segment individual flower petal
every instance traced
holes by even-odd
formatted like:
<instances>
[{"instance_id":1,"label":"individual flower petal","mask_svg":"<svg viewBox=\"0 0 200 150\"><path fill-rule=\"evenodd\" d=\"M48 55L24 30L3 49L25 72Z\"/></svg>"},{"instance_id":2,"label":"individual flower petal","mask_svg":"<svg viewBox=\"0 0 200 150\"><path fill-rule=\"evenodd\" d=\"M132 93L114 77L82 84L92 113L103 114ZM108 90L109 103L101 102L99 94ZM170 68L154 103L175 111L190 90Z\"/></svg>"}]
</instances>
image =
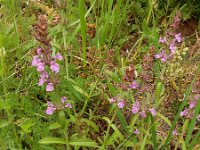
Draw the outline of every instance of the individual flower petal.
<instances>
[{"instance_id":1,"label":"individual flower petal","mask_svg":"<svg viewBox=\"0 0 200 150\"><path fill-rule=\"evenodd\" d=\"M59 61L63 60L63 58L61 54L59 53L57 53L54 57L54 59L61 60Z\"/></svg>"},{"instance_id":2,"label":"individual flower petal","mask_svg":"<svg viewBox=\"0 0 200 150\"><path fill-rule=\"evenodd\" d=\"M40 72L41 72L45 70L45 63L41 62L40 61L37 65L37 71Z\"/></svg>"},{"instance_id":3,"label":"individual flower petal","mask_svg":"<svg viewBox=\"0 0 200 150\"><path fill-rule=\"evenodd\" d=\"M156 111L154 107L150 109L149 110L152 115L152 116L156 116Z\"/></svg>"},{"instance_id":4,"label":"individual flower petal","mask_svg":"<svg viewBox=\"0 0 200 150\"><path fill-rule=\"evenodd\" d=\"M40 47L38 48L37 49L37 54L39 55L43 54L41 53L42 49L41 47Z\"/></svg>"},{"instance_id":5,"label":"individual flower petal","mask_svg":"<svg viewBox=\"0 0 200 150\"><path fill-rule=\"evenodd\" d=\"M146 113L143 111L138 113L141 118L146 118Z\"/></svg>"},{"instance_id":6,"label":"individual flower petal","mask_svg":"<svg viewBox=\"0 0 200 150\"><path fill-rule=\"evenodd\" d=\"M170 43L170 48L169 48L171 53L174 54L174 53L176 49L175 43L173 42Z\"/></svg>"},{"instance_id":7,"label":"individual flower petal","mask_svg":"<svg viewBox=\"0 0 200 150\"><path fill-rule=\"evenodd\" d=\"M139 135L139 130L137 129L132 133Z\"/></svg>"},{"instance_id":8,"label":"individual flower petal","mask_svg":"<svg viewBox=\"0 0 200 150\"><path fill-rule=\"evenodd\" d=\"M154 55L155 58L158 59L162 57L161 54L158 54Z\"/></svg>"},{"instance_id":9,"label":"individual flower petal","mask_svg":"<svg viewBox=\"0 0 200 150\"><path fill-rule=\"evenodd\" d=\"M133 104L132 109L132 113L135 114L139 112L140 107L140 103L137 101Z\"/></svg>"},{"instance_id":10,"label":"individual flower petal","mask_svg":"<svg viewBox=\"0 0 200 150\"><path fill-rule=\"evenodd\" d=\"M192 109L196 106L196 101L195 100L193 101L189 104L189 108Z\"/></svg>"},{"instance_id":11,"label":"individual flower petal","mask_svg":"<svg viewBox=\"0 0 200 150\"><path fill-rule=\"evenodd\" d=\"M52 83L48 83L46 87L46 91L53 91L54 89L54 87Z\"/></svg>"},{"instance_id":12,"label":"individual flower petal","mask_svg":"<svg viewBox=\"0 0 200 150\"><path fill-rule=\"evenodd\" d=\"M180 112L180 116L186 116L188 113L188 109L184 109L186 110Z\"/></svg>"},{"instance_id":13,"label":"individual flower petal","mask_svg":"<svg viewBox=\"0 0 200 150\"><path fill-rule=\"evenodd\" d=\"M45 80L41 78L40 77L38 84L40 86L41 86L47 81Z\"/></svg>"},{"instance_id":14,"label":"individual flower petal","mask_svg":"<svg viewBox=\"0 0 200 150\"><path fill-rule=\"evenodd\" d=\"M47 102L47 107L48 105L46 112L46 114L51 115L55 112L56 108L54 106L51 102Z\"/></svg>"},{"instance_id":15,"label":"individual flower petal","mask_svg":"<svg viewBox=\"0 0 200 150\"><path fill-rule=\"evenodd\" d=\"M172 133L174 136L178 135L177 130L175 128Z\"/></svg>"},{"instance_id":16,"label":"individual flower petal","mask_svg":"<svg viewBox=\"0 0 200 150\"><path fill-rule=\"evenodd\" d=\"M161 36L159 39L159 43L165 43L166 41L166 37L162 38Z\"/></svg>"},{"instance_id":17,"label":"individual flower petal","mask_svg":"<svg viewBox=\"0 0 200 150\"><path fill-rule=\"evenodd\" d=\"M39 58L36 54L36 56L33 56L32 62L32 66L37 66L39 62L40 64L41 60L40 58L39 60Z\"/></svg>"},{"instance_id":18,"label":"individual flower petal","mask_svg":"<svg viewBox=\"0 0 200 150\"><path fill-rule=\"evenodd\" d=\"M49 76L47 72L46 73L45 71L41 73L40 76L41 79L48 79Z\"/></svg>"},{"instance_id":19,"label":"individual flower petal","mask_svg":"<svg viewBox=\"0 0 200 150\"><path fill-rule=\"evenodd\" d=\"M114 98L110 98L109 101L111 103L115 103L116 101L116 99Z\"/></svg>"},{"instance_id":20,"label":"individual flower petal","mask_svg":"<svg viewBox=\"0 0 200 150\"><path fill-rule=\"evenodd\" d=\"M72 107L71 103L67 103L65 106L65 107L69 108L73 108Z\"/></svg>"},{"instance_id":21,"label":"individual flower petal","mask_svg":"<svg viewBox=\"0 0 200 150\"><path fill-rule=\"evenodd\" d=\"M133 83L129 85L129 88L134 89L138 88L139 86L139 84L135 81L133 82L131 82Z\"/></svg>"},{"instance_id":22,"label":"individual flower petal","mask_svg":"<svg viewBox=\"0 0 200 150\"><path fill-rule=\"evenodd\" d=\"M62 105L63 104L64 104L67 98L65 96L61 98Z\"/></svg>"},{"instance_id":23,"label":"individual flower petal","mask_svg":"<svg viewBox=\"0 0 200 150\"><path fill-rule=\"evenodd\" d=\"M175 36L176 41L180 43L182 39L181 37L181 33L177 34Z\"/></svg>"},{"instance_id":24,"label":"individual flower petal","mask_svg":"<svg viewBox=\"0 0 200 150\"><path fill-rule=\"evenodd\" d=\"M119 108L123 108L124 106L125 105L123 100L122 100L120 101L119 101L117 105L118 105Z\"/></svg>"},{"instance_id":25,"label":"individual flower petal","mask_svg":"<svg viewBox=\"0 0 200 150\"><path fill-rule=\"evenodd\" d=\"M58 65L55 61L51 61L50 65L50 69L53 71L51 72L58 73L60 68L59 67L59 63Z\"/></svg>"},{"instance_id":26,"label":"individual flower petal","mask_svg":"<svg viewBox=\"0 0 200 150\"><path fill-rule=\"evenodd\" d=\"M162 64L163 63L167 61L167 56L165 55L164 54L162 58L161 59Z\"/></svg>"}]
</instances>

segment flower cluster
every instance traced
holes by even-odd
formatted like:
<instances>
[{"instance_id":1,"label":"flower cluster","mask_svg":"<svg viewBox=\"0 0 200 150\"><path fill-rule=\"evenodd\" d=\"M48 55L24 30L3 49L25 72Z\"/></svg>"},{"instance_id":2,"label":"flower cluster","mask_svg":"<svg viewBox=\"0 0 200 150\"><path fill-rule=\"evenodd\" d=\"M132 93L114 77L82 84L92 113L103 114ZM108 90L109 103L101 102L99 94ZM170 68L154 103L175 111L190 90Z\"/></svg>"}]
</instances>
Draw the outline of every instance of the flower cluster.
<instances>
[{"instance_id":1,"label":"flower cluster","mask_svg":"<svg viewBox=\"0 0 200 150\"><path fill-rule=\"evenodd\" d=\"M54 104L50 102L47 102L47 105L46 114L51 115L57 110L61 110L65 108L72 108L72 107L71 103L67 102L66 101L66 97L62 97L61 100L61 104Z\"/></svg>"},{"instance_id":2,"label":"flower cluster","mask_svg":"<svg viewBox=\"0 0 200 150\"><path fill-rule=\"evenodd\" d=\"M195 107L196 107L198 102L200 99L200 92L199 88L200 84L200 76L195 83L194 83L192 91L192 95L189 97L188 104L186 108L184 108L184 110L180 112L180 116L183 117L190 119L193 118L194 112ZM197 121L199 121L200 123L200 113L197 117Z\"/></svg>"},{"instance_id":3,"label":"flower cluster","mask_svg":"<svg viewBox=\"0 0 200 150\"><path fill-rule=\"evenodd\" d=\"M133 114L137 114L138 112L138 115L142 118L146 118L146 112L143 110L141 110L140 105L141 104L137 101L133 104L132 108L132 112ZM150 109L149 110L152 116L156 116L156 111L154 107Z\"/></svg>"},{"instance_id":4,"label":"flower cluster","mask_svg":"<svg viewBox=\"0 0 200 150\"><path fill-rule=\"evenodd\" d=\"M44 85L46 82L46 91L53 91L54 89L54 85L58 82L53 79L55 79L54 77L50 77L50 73L48 73L49 68L51 70L51 74L54 75L58 74L60 69L59 64L55 61L59 61L63 60L63 58L61 54L59 53L52 57L51 54L51 50L47 51L41 48L38 48L37 51L37 55L34 55L32 61L32 66L34 66L36 67L38 72L39 72L40 76L38 84L40 86Z\"/></svg>"},{"instance_id":5,"label":"flower cluster","mask_svg":"<svg viewBox=\"0 0 200 150\"><path fill-rule=\"evenodd\" d=\"M181 33L177 33L177 29L179 25L181 20L180 17L180 12L177 12L175 17L174 18L173 23L169 26L172 28L169 28L169 29L164 37L160 37L159 40L159 42L162 46L161 51L160 53L155 55L156 60L157 59L160 59L162 63L164 63L168 60L170 60L173 56L175 52L178 48L180 44L182 41Z\"/></svg>"},{"instance_id":6,"label":"flower cluster","mask_svg":"<svg viewBox=\"0 0 200 150\"><path fill-rule=\"evenodd\" d=\"M59 64L56 62L63 60L63 58L61 54L59 53L52 57L52 52L51 48L50 39L48 36L48 21L46 16L45 15L41 15L38 17L38 21L36 26L35 27L35 37L41 44L41 46L40 47L36 49L35 55L33 57L32 62L32 66L35 66L40 75L39 81L38 84L40 86L44 85L46 82L46 91L53 91L54 89L55 83L56 85L58 81L56 79L56 74L58 74L60 70ZM51 74L50 72L49 70L51 70Z\"/></svg>"}]
</instances>

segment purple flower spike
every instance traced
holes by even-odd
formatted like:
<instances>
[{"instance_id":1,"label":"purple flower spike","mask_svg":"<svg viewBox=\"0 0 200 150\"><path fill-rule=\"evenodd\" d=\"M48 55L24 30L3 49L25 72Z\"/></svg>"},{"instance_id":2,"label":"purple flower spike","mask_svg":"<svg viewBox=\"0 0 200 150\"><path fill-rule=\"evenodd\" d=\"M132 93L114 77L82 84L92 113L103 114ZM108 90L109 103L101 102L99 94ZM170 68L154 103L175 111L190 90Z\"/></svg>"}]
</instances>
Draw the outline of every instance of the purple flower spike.
<instances>
[{"instance_id":1,"label":"purple flower spike","mask_svg":"<svg viewBox=\"0 0 200 150\"><path fill-rule=\"evenodd\" d=\"M62 105L63 104L64 104L67 98L65 96L61 98Z\"/></svg>"},{"instance_id":2,"label":"purple flower spike","mask_svg":"<svg viewBox=\"0 0 200 150\"><path fill-rule=\"evenodd\" d=\"M156 116L156 111L154 107L150 109L149 110L152 115L152 116Z\"/></svg>"},{"instance_id":3,"label":"purple flower spike","mask_svg":"<svg viewBox=\"0 0 200 150\"><path fill-rule=\"evenodd\" d=\"M54 60L55 59L62 61L63 59L62 55L59 53L58 53L54 56Z\"/></svg>"},{"instance_id":4,"label":"purple flower spike","mask_svg":"<svg viewBox=\"0 0 200 150\"><path fill-rule=\"evenodd\" d=\"M49 92L54 90L54 87L52 83L48 83L46 87L46 91L50 91Z\"/></svg>"},{"instance_id":5,"label":"purple flower spike","mask_svg":"<svg viewBox=\"0 0 200 150\"><path fill-rule=\"evenodd\" d=\"M138 113L141 118L146 118L146 113L143 111Z\"/></svg>"},{"instance_id":6,"label":"purple flower spike","mask_svg":"<svg viewBox=\"0 0 200 150\"><path fill-rule=\"evenodd\" d=\"M55 112L56 108L54 106L51 102L47 102L48 108L47 106L46 114L51 115Z\"/></svg>"},{"instance_id":7,"label":"purple flower spike","mask_svg":"<svg viewBox=\"0 0 200 150\"><path fill-rule=\"evenodd\" d=\"M140 103L137 101L133 104L132 109L132 113L134 114L138 113L138 112L140 108Z\"/></svg>"},{"instance_id":8,"label":"purple flower spike","mask_svg":"<svg viewBox=\"0 0 200 150\"><path fill-rule=\"evenodd\" d=\"M129 85L129 88L133 89L137 89L139 86L137 82L135 81L133 82L131 82L133 83Z\"/></svg>"},{"instance_id":9,"label":"purple flower spike","mask_svg":"<svg viewBox=\"0 0 200 150\"><path fill-rule=\"evenodd\" d=\"M185 111L180 112L180 116L182 116L182 117L187 115L188 113L188 109L183 110Z\"/></svg>"},{"instance_id":10,"label":"purple flower spike","mask_svg":"<svg viewBox=\"0 0 200 150\"><path fill-rule=\"evenodd\" d=\"M58 65L55 61L51 61L50 66L51 64L50 69L53 71L51 72L58 73L60 68L59 67L59 63Z\"/></svg>"},{"instance_id":11,"label":"purple flower spike","mask_svg":"<svg viewBox=\"0 0 200 150\"><path fill-rule=\"evenodd\" d=\"M72 108L72 107L71 103L68 103L64 106L67 108Z\"/></svg>"},{"instance_id":12,"label":"purple flower spike","mask_svg":"<svg viewBox=\"0 0 200 150\"><path fill-rule=\"evenodd\" d=\"M139 130L137 128L133 133L137 135L139 135Z\"/></svg>"}]
</instances>

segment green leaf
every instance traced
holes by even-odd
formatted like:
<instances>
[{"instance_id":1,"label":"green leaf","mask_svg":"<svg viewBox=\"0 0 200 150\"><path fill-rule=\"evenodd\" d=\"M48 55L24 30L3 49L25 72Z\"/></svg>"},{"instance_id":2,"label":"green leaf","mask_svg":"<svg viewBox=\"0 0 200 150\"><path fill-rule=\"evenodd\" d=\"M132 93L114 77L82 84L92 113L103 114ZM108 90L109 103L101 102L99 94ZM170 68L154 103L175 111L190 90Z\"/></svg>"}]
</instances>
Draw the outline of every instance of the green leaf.
<instances>
[{"instance_id":1,"label":"green leaf","mask_svg":"<svg viewBox=\"0 0 200 150\"><path fill-rule=\"evenodd\" d=\"M171 127L171 123L169 119L163 115L157 112L157 116L158 116L162 119Z\"/></svg>"},{"instance_id":2,"label":"green leaf","mask_svg":"<svg viewBox=\"0 0 200 150\"><path fill-rule=\"evenodd\" d=\"M9 125L10 123L9 122L5 120L1 120L0 127L1 128L3 128Z\"/></svg>"},{"instance_id":3,"label":"green leaf","mask_svg":"<svg viewBox=\"0 0 200 150\"><path fill-rule=\"evenodd\" d=\"M82 119L80 120L86 123L90 126L97 132L99 131L99 128L94 122L87 119Z\"/></svg>"},{"instance_id":4,"label":"green leaf","mask_svg":"<svg viewBox=\"0 0 200 150\"><path fill-rule=\"evenodd\" d=\"M57 129L61 127L61 125L57 122L55 122L49 125L49 130Z\"/></svg>"},{"instance_id":5,"label":"green leaf","mask_svg":"<svg viewBox=\"0 0 200 150\"><path fill-rule=\"evenodd\" d=\"M69 144L73 146L82 146L93 147L97 147L97 143L94 141L90 139L82 138L76 138L78 137L75 138L70 140Z\"/></svg>"},{"instance_id":6,"label":"green leaf","mask_svg":"<svg viewBox=\"0 0 200 150\"><path fill-rule=\"evenodd\" d=\"M128 126L126 120L123 115L120 109L115 110L118 111L116 113L119 120L122 125L122 126L126 133L129 133L127 126Z\"/></svg>"},{"instance_id":7,"label":"green leaf","mask_svg":"<svg viewBox=\"0 0 200 150\"><path fill-rule=\"evenodd\" d=\"M63 139L55 137L47 137L42 139L38 142L41 144L66 144L66 141Z\"/></svg>"},{"instance_id":8,"label":"green leaf","mask_svg":"<svg viewBox=\"0 0 200 150\"><path fill-rule=\"evenodd\" d=\"M88 93L79 87L74 85L73 86L74 90L87 97L88 99L89 97Z\"/></svg>"}]
</instances>

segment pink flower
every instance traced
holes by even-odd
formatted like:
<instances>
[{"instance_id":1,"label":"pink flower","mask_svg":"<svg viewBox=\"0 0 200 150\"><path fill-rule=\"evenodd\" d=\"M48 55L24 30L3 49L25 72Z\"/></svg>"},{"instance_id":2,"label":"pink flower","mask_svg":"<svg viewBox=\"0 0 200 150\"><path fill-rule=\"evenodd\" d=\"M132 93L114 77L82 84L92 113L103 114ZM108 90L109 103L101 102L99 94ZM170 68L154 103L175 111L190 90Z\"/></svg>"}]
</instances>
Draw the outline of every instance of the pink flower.
<instances>
[{"instance_id":1,"label":"pink flower","mask_svg":"<svg viewBox=\"0 0 200 150\"><path fill-rule=\"evenodd\" d=\"M53 71L51 72L58 73L60 68L59 67L59 63L58 65L55 61L51 61L50 64L50 69Z\"/></svg>"},{"instance_id":2,"label":"pink flower","mask_svg":"<svg viewBox=\"0 0 200 150\"><path fill-rule=\"evenodd\" d=\"M134 89L138 88L139 86L136 81L133 81L132 84L129 85L129 88Z\"/></svg>"},{"instance_id":3,"label":"pink flower","mask_svg":"<svg viewBox=\"0 0 200 150\"><path fill-rule=\"evenodd\" d=\"M42 49L41 47L40 47L38 48L37 49L37 54L39 55L43 54L41 53Z\"/></svg>"},{"instance_id":4,"label":"pink flower","mask_svg":"<svg viewBox=\"0 0 200 150\"><path fill-rule=\"evenodd\" d=\"M40 77L38 84L40 86L41 86L47 81L45 80L41 78Z\"/></svg>"},{"instance_id":5,"label":"pink flower","mask_svg":"<svg viewBox=\"0 0 200 150\"><path fill-rule=\"evenodd\" d=\"M154 55L155 58L158 59L162 57L161 54L158 54Z\"/></svg>"},{"instance_id":6,"label":"pink flower","mask_svg":"<svg viewBox=\"0 0 200 150\"><path fill-rule=\"evenodd\" d=\"M169 48L171 53L174 54L174 53L176 49L175 43L173 42L170 43L170 48Z\"/></svg>"},{"instance_id":7,"label":"pink flower","mask_svg":"<svg viewBox=\"0 0 200 150\"><path fill-rule=\"evenodd\" d=\"M52 83L48 83L46 87L46 91L53 91L54 89L54 87Z\"/></svg>"},{"instance_id":8,"label":"pink flower","mask_svg":"<svg viewBox=\"0 0 200 150\"><path fill-rule=\"evenodd\" d=\"M177 34L175 36L176 41L180 43L182 39L181 37L181 33Z\"/></svg>"},{"instance_id":9,"label":"pink flower","mask_svg":"<svg viewBox=\"0 0 200 150\"><path fill-rule=\"evenodd\" d=\"M137 101L133 104L132 109L132 113L134 114L138 113L138 112L140 108L140 103Z\"/></svg>"},{"instance_id":10,"label":"pink flower","mask_svg":"<svg viewBox=\"0 0 200 150\"><path fill-rule=\"evenodd\" d=\"M59 61L63 60L63 58L61 54L59 53L57 53L54 57L54 59L61 60Z\"/></svg>"},{"instance_id":11,"label":"pink flower","mask_svg":"<svg viewBox=\"0 0 200 150\"><path fill-rule=\"evenodd\" d=\"M65 106L65 107L69 108L73 108L72 107L71 103L67 103Z\"/></svg>"},{"instance_id":12,"label":"pink flower","mask_svg":"<svg viewBox=\"0 0 200 150\"><path fill-rule=\"evenodd\" d=\"M166 41L166 37L162 38L161 36L159 39L159 43L165 43Z\"/></svg>"},{"instance_id":13,"label":"pink flower","mask_svg":"<svg viewBox=\"0 0 200 150\"><path fill-rule=\"evenodd\" d=\"M40 74L40 78L44 79L48 79L49 76L47 72L43 71L45 72L43 72Z\"/></svg>"},{"instance_id":14,"label":"pink flower","mask_svg":"<svg viewBox=\"0 0 200 150\"><path fill-rule=\"evenodd\" d=\"M64 104L67 98L65 96L61 98L62 105L63 104Z\"/></svg>"},{"instance_id":15,"label":"pink flower","mask_svg":"<svg viewBox=\"0 0 200 150\"><path fill-rule=\"evenodd\" d=\"M120 101L119 101L117 105L118 105L118 107L122 109L124 106L125 105L123 100L122 100Z\"/></svg>"},{"instance_id":16,"label":"pink flower","mask_svg":"<svg viewBox=\"0 0 200 150\"><path fill-rule=\"evenodd\" d=\"M116 99L114 98L110 98L109 101L111 103L115 103L116 101Z\"/></svg>"},{"instance_id":17,"label":"pink flower","mask_svg":"<svg viewBox=\"0 0 200 150\"><path fill-rule=\"evenodd\" d=\"M55 112L56 108L54 106L51 102L47 102L47 107L48 105L46 112L46 114L51 115Z\"/></svg>"},{"instance_id":18,"label":"pink flower","mask_svg":"<svg viewBox=\"0 0 200 150\"><path fill-rule=\"evenodd\" d=\"M47 72L45 72L45 71L40 74L39 84L38 82L39 86L41 86L46 82L47 82L49 76Z\"/></svg>"},{"instance_id":19,"label":"pink flower","mask_svg":"<svg viewBox=\"0 0 200 150\"><path fill-rule=\"evenodd\" d=\"M146 113L143 111L138 113L141 118L146 118Z\"/></svg>"},{"instance_id":20,"label":"pink flower","mask_svg":"<svg viewBox=\"0 0 200 150\"><path fill-rule=\"evenodd\" d=\"M165 55L164 54L162 58L161 59L162 64L163 63L167 61L167 56Z\"/></svg>"},{"instance_id":21,"label":"pink flower","mask_svg":"<svg viewBox=\"0 0 200 150\"><path fill-rule=\"evenodd\" d=\"M139 130L137 129L132 133L139 135Z\"/></svg>"},{"instance_id":22,"label":"pink flower","mask_svg":"<svg viewBox=\"0 0 200 150\"><path fill-rule=\"evenodd\" d=\"M178 135L177 130L175 128L172 133L174 136Z\"/></svg>"},{"instance_id":23,"label":"pink flower","mask_svg":"<svg viewBox=\"0 0 200 150\"><path fill-rule=\"evenodd\" d=\"M180 116L186 116L188 113L188 109L183 110L185 111L180 112Z\"/></svg>"},{"instance_id":24,"label":"pink flower","mask_svg":"<svg viewBox=\"0 0 200 150\"><path fill-rule=\"evenodd\" d=\"M40 61L37 65L37 71L40 72L41 72L45 70L45 63L41 62Z\"/></svg>"},{"instance_id":25,"label":"pink flower","mask_svg":"<svg viewBox=\"0 0 200 150\"><path fill-rule=\"evenodd\" d=\"M41 60L42 59L39 59L37 55L35 56L33 56L32 62L32 66L37 66L39 62L40 64Z\"/></svg>"},{"instance_id":26,"label":"pink flower","mask_svg":"<svg viewBox=\"0 0 200 150\"><path fill-rule=\"evenodd\" d=\"M154 107L150 109L149 110L152 115L152 116L156 116L156 111Z\"/></svg>"},{"instance_id":27,"label":"pink flower","mask_svg":"<svg viewBox=\"0 0 200 150\"><path fill-rule=\"evenodd\" d=\"M189 104L189 108L192 109L196 106L196 101L195 100L193 101Z\"/></svg>"}]
</instances>

